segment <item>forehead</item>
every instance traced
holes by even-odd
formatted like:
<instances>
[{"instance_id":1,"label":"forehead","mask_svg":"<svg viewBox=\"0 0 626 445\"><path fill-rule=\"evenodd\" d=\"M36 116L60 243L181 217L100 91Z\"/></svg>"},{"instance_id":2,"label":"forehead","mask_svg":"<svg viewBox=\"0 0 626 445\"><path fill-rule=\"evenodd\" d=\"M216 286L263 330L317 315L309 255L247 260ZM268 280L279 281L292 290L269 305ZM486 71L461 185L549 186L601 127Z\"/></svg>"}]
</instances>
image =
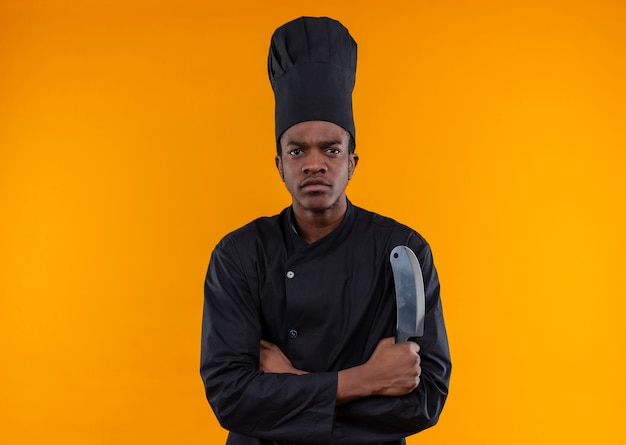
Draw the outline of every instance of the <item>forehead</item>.
<instances>
[{"instance_id":1,"label":"forehead","mask_svg":"<svg viewBox=\"0 0 626 445\"><path fill-rule=\"evenodd\" d=\"M293 142L312 144L333 141L338 141L345 144L349 139L349 133L341 127L331 122L325 121L305 121L297 124L286 130L280 138L281 144L285 144Z\"/></svg>"}]
</instances>

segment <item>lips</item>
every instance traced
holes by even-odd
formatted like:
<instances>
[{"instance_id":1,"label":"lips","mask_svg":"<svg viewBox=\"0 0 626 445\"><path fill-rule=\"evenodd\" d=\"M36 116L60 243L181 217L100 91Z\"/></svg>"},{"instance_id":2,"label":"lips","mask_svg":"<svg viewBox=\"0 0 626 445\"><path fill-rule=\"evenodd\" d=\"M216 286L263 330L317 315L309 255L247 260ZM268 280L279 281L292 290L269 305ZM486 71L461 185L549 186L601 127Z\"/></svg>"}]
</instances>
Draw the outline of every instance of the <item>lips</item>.
<instances>
[{"instance_id":1,"label":"lips","mask_svg":"<svg viewBox=\"0 0 626 445\"><path fill-rule=\"evenodd\" d=\"M321 178L307 178L300 184L300 188L307 191L321 191L331 187L331 184L327 181Z\"/></svg>"}]
</instances>

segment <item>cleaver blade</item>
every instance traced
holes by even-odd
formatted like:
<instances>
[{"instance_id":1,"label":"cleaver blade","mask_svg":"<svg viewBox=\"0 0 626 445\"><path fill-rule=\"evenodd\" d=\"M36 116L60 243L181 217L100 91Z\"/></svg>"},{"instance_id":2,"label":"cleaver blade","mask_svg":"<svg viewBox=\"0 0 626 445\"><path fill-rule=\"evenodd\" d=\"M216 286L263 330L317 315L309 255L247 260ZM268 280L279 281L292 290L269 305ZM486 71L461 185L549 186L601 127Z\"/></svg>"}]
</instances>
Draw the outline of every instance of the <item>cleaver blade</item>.
<instances>
[{"instance_id":1,"label":"cleaver blade","mask_svg":"<svg viewBox=\"0 0 626 445\"><path fill-rule=\"evenodd\" d=\"M406 341L411 337L422 337L424 332L425 300L423 276L419 262L414 252L407 246L400 245L393 248L390 255L390 259L393 275L396 295L397 319L396 342Z\"/></svg>"}]
</instances>

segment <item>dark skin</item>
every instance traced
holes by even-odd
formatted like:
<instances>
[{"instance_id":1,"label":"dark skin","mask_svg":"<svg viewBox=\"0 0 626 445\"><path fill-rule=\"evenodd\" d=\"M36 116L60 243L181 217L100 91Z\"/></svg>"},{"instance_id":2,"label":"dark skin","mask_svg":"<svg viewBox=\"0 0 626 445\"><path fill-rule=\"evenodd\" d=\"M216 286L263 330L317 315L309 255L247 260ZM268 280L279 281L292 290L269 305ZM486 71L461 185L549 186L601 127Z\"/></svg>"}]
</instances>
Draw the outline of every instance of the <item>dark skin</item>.
<instances>
[{"instance_id":1,"label":"dark skin","mask_svg":"<svg viewBox=\"0 0 626 445\"><path fill-rule=\"evenodd\" d=\"M296 228L300 236L309 243L315 242L328 234L340 224L347 210L346 189L358 162L358 155L349 152L350 137L347 131L333 123L322 121L309 121L294 125L284 132L280 139L281 153L276 159L276 166L291 196ZM336 401L337 405L370 395L398 396L408 394L418 386L421 372L419 350L419 345L411 341L398 343L391 337L380 341L368 361L362 365L339 371ZM279 347L262 339L260 347L260 369L265 372L303 374L308 372L295 368Z\"/></svg>"},{"instance_id":2,"label":"dark skin","mask_svg":"<svg viewBox=\"0 0 626 445\"><path fill-rule=\"evenodd\" d=\"M322 121L308 121L293 126L284 132L280 139L281 153L276 159L276 165L280 175L292 197L292 207L298 232L307 242L312 243L328 234L340 224L347 210L347 206L345 190L358 162L358 155L349 152L349 134L345 130L333 123Z\"/></svg>"}]
</instances>

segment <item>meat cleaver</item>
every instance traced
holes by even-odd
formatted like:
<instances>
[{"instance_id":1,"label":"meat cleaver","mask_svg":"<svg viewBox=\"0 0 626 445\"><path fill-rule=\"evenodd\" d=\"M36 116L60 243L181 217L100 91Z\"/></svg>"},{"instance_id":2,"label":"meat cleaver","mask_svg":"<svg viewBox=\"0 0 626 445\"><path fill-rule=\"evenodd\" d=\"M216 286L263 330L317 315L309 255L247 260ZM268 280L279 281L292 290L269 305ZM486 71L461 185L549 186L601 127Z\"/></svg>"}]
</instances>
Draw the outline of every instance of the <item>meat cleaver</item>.
<instances>
[{"instance_id":1,"label":"meat cleaver","mask_svg":"<svg viewBox=\"0 0 626 445\"><path fill-rule=\"evenodd\" d=\"M390 259L393 275L395 288L397 308L397 319L396 342L401 342L406 341L411 337L419 337L423 336L424 328L425 304L424 283L421 268L418 260L415 254L409 247L400 245L393 248L390 255Z\"/></svg>"}]
</instances>

